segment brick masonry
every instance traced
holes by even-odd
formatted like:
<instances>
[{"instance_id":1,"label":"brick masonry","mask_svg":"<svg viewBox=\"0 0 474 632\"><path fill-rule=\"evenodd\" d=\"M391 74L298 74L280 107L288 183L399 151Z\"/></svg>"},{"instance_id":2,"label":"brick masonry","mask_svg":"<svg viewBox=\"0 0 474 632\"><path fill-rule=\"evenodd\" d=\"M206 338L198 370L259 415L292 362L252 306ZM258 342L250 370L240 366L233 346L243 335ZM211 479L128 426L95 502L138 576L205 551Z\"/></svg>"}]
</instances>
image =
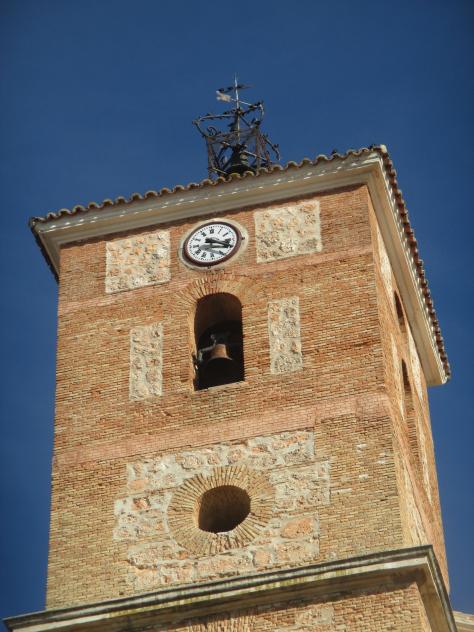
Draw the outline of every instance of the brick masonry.
<instances>
[{"instance_id":1,"label":"brick masonry","mask_svg":"<svg viewBox=\"0 0 474 632\"><path fill-rule=\"evenodd\" d=\"M396 453L396 466L399 488L406 490L400 496L404 533L404 542L408 545L414 545L420 542L433 544L445 581L449 585L445 553L438 488L426 385L419 357L406 314L402 304L402 326L398 317L393 293L400 295L391 267L387 268L386 255L372 207L369 202L369 214L376 245L376 279L378 295L382 347L385 359L385 375L387 393L392 401L393 409L394 449ZM413 410L408 419L404 405L404 389L401 371L402 359L407 367Z\"/></svg>"},{"instance_id":2,"label":"brick masonry","mask_svg":"<svg viewBox=\"0 0 474 632\"><path fill-rule=\"evenodd\" d=\"M302 600L257 607L249 610L237 611L210 617L205 620L193 619L169 626L153 628L150 632L164 632L168 630L175 632L335 632L429 632L431 628L416 584L406 583L397 588L382 585L378 591L359 591L352 595L343 595L330 601Z\"/></svg>"},{"instance_id":3,"label":"brick masonry","mask_svg":"<svg viewBox=\"0 0 474 632\"><path fill-rule=\"evenodd\" d=\"M319 533L318 508L330 503L330 470L328 460L316 461L314 450L314 432L302 431L250 438L244 442L213 444L197 450L186 450L132 463L127 466L126 495L116 500L114 510L116 518L113 538L127 543L127 556L130 566L128 580L136 591L147 590L171 583L189 582L218 577L223 571L230 575L291 564L299 565L317 559L319 552ZM247 491L251 501L251 514L238 528L224 534L207 533L199 529L196 523L196 512L202 492L220 485L235 485Z\"/></svg>"},{"instance_id":4,"label":"brick masonry","mask_svg":"<svg viewBox=\"0 0 474 632\"><path fill-rule=\"evenodd\" d=\"M386 263L382 274L376 221L366 187L352 186L264 207L240 209L221 215L240 223L248 233L248 247L222 270L191 270L178 257L179 243L195 221L182 220L141 231L65 246L61 251L55 436L48 590L48 608L130 595L156 587L262 569L349 557L376 551L412 546L420 539L432 543L446 580L447 574L425 382L422 369L416 378L416 348L399 326L389 286L397 291L396 281ZM245 468L248 485L267 485L262 504L272 503L272 517L235 546L212 553L183 545L178 521L169 520L173 497L188 484L226 475L235 467ZM216 292L230 292L242 302L245 368L244 382L198 391L193 387L194 314L198 298ZM411 590L407 589L400 598L373 596L374 623L349 629L380 630L379 621L406 616L397 609ZM275 324L290 351L288 365L299 369L276 373L275 346L269 333L269 305L275 306ZM302 434L311 438L312 451L281 452L282 461L272 464L276 451L251 452L283 436L293 445ZM413 389L413 419L405 419L399 371L404 359ZM368 596L359 596L346 608L360 614ZM291 615L281 621L281 630L301 624ZM347 625L337 603L333 625ZM288 334L290 321L299 321L299 336ZM290 300L288 313L282 321L280 307ZM197 460L188 467L183 467L186 454ZM153 363L161 356L161 379ZM169 465L172 479L159 478ZM418 623L400 629L425 629ZM234 462L230 458L233 449L241 456ZM216 462L198 461L205 456Z\"/></svg>"},{"instance_id":5,"label":"brick masonry","mask_svg":"<svg viewBox=\"0 0 474 632\"><path fill-rule=\"evenodd\" d=\"M395 391L396 395L395 399L400 410L400 413L403 417L404 413L404 403L402 374L401 363L398 350L397 344L394 336L392 334L391 341L391 348L392 370L392 374L394 379L395 385Z\"/></svg>"}]
</instances>

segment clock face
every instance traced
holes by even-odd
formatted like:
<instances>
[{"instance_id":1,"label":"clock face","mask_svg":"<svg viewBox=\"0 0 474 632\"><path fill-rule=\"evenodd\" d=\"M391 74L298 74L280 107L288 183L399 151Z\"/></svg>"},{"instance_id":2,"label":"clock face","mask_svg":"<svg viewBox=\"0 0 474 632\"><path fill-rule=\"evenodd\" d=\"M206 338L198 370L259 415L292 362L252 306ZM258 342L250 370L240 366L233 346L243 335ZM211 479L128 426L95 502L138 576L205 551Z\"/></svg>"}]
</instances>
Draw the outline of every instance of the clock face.
<instances>
[{"instance_id":1,"label":"clock face","mask_svg":"<svg viewBox=\"0 0 474 632\"><path fill-rule=\"evenodd\" d=\"M225 222L212 221L199 227L192 232L186 240L184 244L184 256L195 265L204 266L210 266L218 264L228 259L235 254L239 247L242 238L238 230L233 226Z\"/></svg>"}]
</instances>

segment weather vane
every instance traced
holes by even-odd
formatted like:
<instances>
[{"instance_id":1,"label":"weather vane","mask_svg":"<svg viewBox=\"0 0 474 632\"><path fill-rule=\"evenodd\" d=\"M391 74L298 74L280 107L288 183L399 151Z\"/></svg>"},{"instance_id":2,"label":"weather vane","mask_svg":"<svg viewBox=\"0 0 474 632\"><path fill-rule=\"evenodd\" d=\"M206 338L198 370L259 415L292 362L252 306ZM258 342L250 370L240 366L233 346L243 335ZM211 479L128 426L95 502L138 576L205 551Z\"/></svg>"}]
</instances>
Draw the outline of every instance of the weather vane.
<instances>
[{"instance_id":1,"label":"weather vane","mask_svg":"<svg viewBox=\"0 0 474 632\"><path fill-rule=\"evenodd\" d=\"M216 93L217 100L232 104L232 108L220 114L213 114L209 113L194 120L194 124L206 141L208 157L208 167L209 177L227 176L233 173L242 174L247 171L254 172L262 167L267 167L280 160L278 145L272 143L260 129L261 124L264 114L263 102L249 103L241 99L240 92L252 86L239 84L235 75L234 85L218 89Z\"/></svg>"}]
</instances>

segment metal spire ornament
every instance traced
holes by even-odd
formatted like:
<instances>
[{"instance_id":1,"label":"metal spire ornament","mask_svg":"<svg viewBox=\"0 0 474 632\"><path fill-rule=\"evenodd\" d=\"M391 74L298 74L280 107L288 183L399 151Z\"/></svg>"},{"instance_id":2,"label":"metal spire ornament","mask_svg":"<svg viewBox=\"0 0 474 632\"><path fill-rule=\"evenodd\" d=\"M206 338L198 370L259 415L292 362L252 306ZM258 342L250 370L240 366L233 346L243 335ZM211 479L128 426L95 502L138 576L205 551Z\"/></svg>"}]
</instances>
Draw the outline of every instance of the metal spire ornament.
<instances>
[{"instance_id":1,"label":"metal spire ornament","mask_svg":"<svg viewBox=\"0 0 474 632\"><path fill-rule=\"evenodd\" d=\"M248 171L254 172L262 167L267 167L280 160L278 145L272 143L265 134L261 132L260 127L264 114L263 102L250 103L243 101L240 97L240 92L252 86L239 84L235 75L234 85L216 90L216 96L219 101L232 104L232 108L220 114L213 114L209 113L194 120L194 124L206 141L208 157L208 169L209 177L228 176L234 173L242 174Z\"/></svg>"}]
</instances>

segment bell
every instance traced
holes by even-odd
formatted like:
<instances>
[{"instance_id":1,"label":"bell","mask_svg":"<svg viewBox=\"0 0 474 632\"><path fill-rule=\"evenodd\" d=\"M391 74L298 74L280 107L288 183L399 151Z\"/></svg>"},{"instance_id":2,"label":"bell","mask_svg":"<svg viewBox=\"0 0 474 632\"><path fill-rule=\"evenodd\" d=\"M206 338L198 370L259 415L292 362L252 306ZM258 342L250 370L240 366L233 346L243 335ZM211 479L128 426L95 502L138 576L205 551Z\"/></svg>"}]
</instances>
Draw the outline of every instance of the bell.
<instances>
[{"instance_id":1,"label":"bell","mask_svg":"<svg viewBox=\"0 0 474 632\"><path fill-rule=\"evenodd\" d=\"M200 388L207 388L213 386L221 385L242 380L241 374L242 370L238 363L230 357L226 344L221 342L217 342L210 351L209 356L199 371L199 384Z\"/></svg>"},{"instance_id":2,"label":"bell","mask_svg":"<svg viewBox=\"0 0 474 632\"><path fill-rule=\"evenodd\" d=\"M232 149L232 153L225 167L225 173L230 174L235 173L242 174L248 171L255 171L250 165L248 156L245 149L245 145L237 145Z\"/></svg>"},{"instance_id":3,"label":"bell","mask_svg":"<svg viewBox=\"0 0 474 632\"><path fill-rule=\"evenodd\" d=\"M227 345L223 343L217 343L213 348L208 359L207 363L220 359L227 360L232 360L227 351Z\"/></svg>"}]
</instances>

